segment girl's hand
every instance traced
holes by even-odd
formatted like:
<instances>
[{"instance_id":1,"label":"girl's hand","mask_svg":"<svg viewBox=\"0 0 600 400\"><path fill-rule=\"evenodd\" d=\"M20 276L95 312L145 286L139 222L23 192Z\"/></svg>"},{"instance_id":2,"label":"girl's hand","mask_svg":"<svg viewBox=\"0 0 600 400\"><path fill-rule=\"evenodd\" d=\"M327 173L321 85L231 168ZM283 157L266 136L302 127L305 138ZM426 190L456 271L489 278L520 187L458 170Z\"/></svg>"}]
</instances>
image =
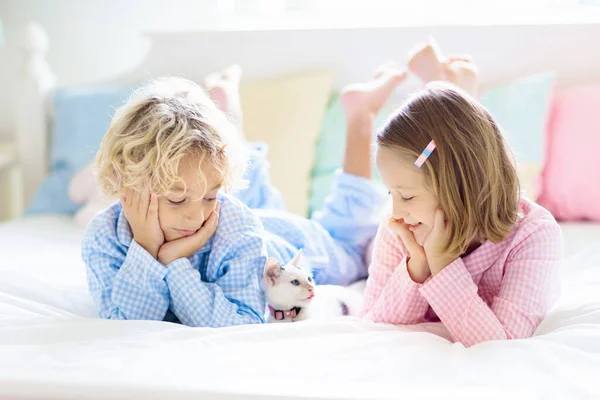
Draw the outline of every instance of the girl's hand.
<instances>
[{"instance_id":1,"label":"girl's hand","mask_svg":"<svg viewBox=\"0 0 600 400\"><path fill-rule=\"evenodd\" d=\"M204 224L197 232L192 235L174 240L166 243L161 246L158 255L158 259L162 264L167 265L177 259L184 257L189 258L206 244L213 235L217 228L220 205L220 203L217 199L216 207Z\"/></svg>"},{"instance_id":2,"label":"girl's hand","mask_svg":"<svg viewBox=\"0 0 600 400\"><path fill-rule=\"evenodd\" d=\"M424 248L426 256L431 272L434 276L455 260L455 257L451 257L441 251L444 245L447 241L449 237L449 231L443 210L439 209L435 213L434 225L432 230L424 241Z\"/></svg>"},{"instance_id":3,"label":"girl's hand","mask_svg":"<svg viewBox=\"0 0 600 400\"><path fill-rule=\"evenodd\" d=\"M123 207L125 216L132 230L135 241L155 258L157 258L159 249L165 240L164 235L160 227L158 216L158 200L155 195L151 194L149 186L142 192L137 192L132 189L123 189L120 200Z\"/></svg>"},{"instance_id":4,"label":"girl's hand","mask_svg":"<svg viewBox=\"0 0 600 400\"><path fill-rule=\"evenodd\" d=\"M412 280L418 283L424 283L425 281L431 274L424 248L418 245L413 234L409 229L407 224L402 220L397 220L391 216L388 222L389 229L399 237L409 253L408 256L407 268Z\"/></svg>"}]
</instances>

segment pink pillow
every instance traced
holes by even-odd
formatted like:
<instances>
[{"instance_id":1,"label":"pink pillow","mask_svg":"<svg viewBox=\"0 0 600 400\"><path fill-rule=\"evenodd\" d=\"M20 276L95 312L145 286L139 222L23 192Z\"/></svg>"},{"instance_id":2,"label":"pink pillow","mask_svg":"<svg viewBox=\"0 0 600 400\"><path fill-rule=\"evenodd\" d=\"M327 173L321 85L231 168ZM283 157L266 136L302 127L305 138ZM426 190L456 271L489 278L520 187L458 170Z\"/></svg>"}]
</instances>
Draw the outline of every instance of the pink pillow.
<instances>
[{"instance_id":1,"label":"pink pillow","mask_svg":"<svg viewBox=\"0 0 600 400\"><path fill-rule=\"evenodd\" d=\"M553 105L549 121L545 164L540 179L540 193L537 202L549 210L559 220L587 220L600 221L600 83L571 89L558 94Z\"/></svg>"},{"instance_id":2,"label":"pink pillow","mask_svg":"<svg viewBox=\"0 0 600 400\"><path fill-rule=\"evenodd\" d=\"M106 196L101 189L97 181L94 162L91 162L71 179L68 190L70 199L77 204L82 204L75 214L74 219L77 225L81 227L86 227L96 214L110 206L117 199L112 199Z\"/></svg>"}]
</instances>

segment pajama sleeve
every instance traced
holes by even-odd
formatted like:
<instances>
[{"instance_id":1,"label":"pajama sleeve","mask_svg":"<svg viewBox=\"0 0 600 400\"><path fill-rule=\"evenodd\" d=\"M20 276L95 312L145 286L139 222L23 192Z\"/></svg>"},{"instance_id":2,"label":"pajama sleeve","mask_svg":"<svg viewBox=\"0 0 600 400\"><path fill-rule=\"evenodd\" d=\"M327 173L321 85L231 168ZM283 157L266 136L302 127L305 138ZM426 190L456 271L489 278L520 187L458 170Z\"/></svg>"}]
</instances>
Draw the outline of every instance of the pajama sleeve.
<instances>
[{"instance_id":1,"label":"pajama sleeve","mask_svg":"<svg viewBox=\"0 0 600 400\"><path fill-rule=\"evenodd\" d=\"M514 247L506 261L499 293L489 307L478 294L478 287L473 281L461 258L451 263L420 288L420 292L429 303L451 334L454 340L461 342L468 347L488 340L516 339L531 337L547 312L558 291L558 272L562 255L562 234L557 223L541 225L521 242Z\"/></svg>"},{"instance_id":2,"label":"pajama sleeve","mask_svg":"<svg viewBox=\"0 0 600 400\"><path fill-rule=\"evenodd\" d=\"M172 310L185 325L200 327L220 327L244 324L264 323L265 298L260 286L260 280L267 259L264 239L257 233L240 235L235 239L220 243L218 253L210 255L219 259L219 278L214 282L203 281L198 270L194 269L187 258L179 258L168 265L169 272L165 278L170 292Z\"/></svg>"},{"instance_id":3,"label":"pajama sleeve","mask_svg":"<svg viewBox=\"0 0 600 400\"><path fill-rule=\"evenodd\" d=\"M135 320L162 320L168 309L169 301L167 285L164 279L167 272L166 268L155 259L133 239L126 253L119 246L115 245L115 237L106 234L101 227L99 230L88 232L83 240L82 254L86 267L88 286L100 317L108 319Z\"/></svg>"},{"instance_id":4,"label":"pajama sleeve","mask_svg":"<svg viewBox=\"0 0 600 400\"><path fill-rule=\"evenodd\" d=\"M408 272L406 252L400 242L388 228L386 224L382 223L376 236L372 261L369 270L369 275L364 296L364 306L363 313L365 318L378 322L407 325L423 322L424 318L429 306L426 300L419 291L422 285L413 281Z\"/></svg>"}]
</instances>

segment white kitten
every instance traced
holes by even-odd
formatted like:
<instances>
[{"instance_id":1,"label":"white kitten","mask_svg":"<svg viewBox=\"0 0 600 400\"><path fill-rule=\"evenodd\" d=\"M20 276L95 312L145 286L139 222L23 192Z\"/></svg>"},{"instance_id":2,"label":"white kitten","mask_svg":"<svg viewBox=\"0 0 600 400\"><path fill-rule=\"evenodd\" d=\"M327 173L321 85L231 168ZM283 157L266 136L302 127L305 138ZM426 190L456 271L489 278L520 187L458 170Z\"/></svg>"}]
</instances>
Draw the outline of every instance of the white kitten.
<instances>
[{"instance_id":1,"label":"white kitten","mask_svg":"<svg viewBox=\"0 0 600 400\"><path fill-rule=\"evenodd\" d=\"M268 322L293 322L308 319L329 319L345 315L352 315L357 316L362 306L362 295L360 290L332 285L322 285L316 286L311 274L303 261L301 249L288 264L281 266L273 259L269 258L265 267L263 285L269 310Z\"/></svg>"}]
</instances>

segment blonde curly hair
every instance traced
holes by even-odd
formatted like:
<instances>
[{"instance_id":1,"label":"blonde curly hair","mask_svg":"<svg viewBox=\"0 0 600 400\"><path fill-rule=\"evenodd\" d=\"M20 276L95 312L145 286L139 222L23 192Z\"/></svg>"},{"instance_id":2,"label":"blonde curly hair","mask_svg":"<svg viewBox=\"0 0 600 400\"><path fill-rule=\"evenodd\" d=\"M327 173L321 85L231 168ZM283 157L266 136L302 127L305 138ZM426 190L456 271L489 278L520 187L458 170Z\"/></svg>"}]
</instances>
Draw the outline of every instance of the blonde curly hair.
<instances>
[{"instance_id":1,"label":"blonde curly hair","mask_svg":"<svg viewBox=\"0 0 600 400\"><path fill-rule=\"evenodd\" d=\"M151 82L135 91L129 101L116 112L109 128L103 139L97 156L98 180L105 193L110 196L117 195L124 187L142 191L149 185L152 192L159 196L166 195L179 183L185 188L185 183L178 175L178 166L184 157L191 156L199 163L198 178L206 184L200 165L208 160L214 168L225 190L241 189L245 184L242 178L246 168L247 152L245 142L223 112L218 109L200 86L193 82L182 78L162 78Z\"/></svg>"}]
</instances>

